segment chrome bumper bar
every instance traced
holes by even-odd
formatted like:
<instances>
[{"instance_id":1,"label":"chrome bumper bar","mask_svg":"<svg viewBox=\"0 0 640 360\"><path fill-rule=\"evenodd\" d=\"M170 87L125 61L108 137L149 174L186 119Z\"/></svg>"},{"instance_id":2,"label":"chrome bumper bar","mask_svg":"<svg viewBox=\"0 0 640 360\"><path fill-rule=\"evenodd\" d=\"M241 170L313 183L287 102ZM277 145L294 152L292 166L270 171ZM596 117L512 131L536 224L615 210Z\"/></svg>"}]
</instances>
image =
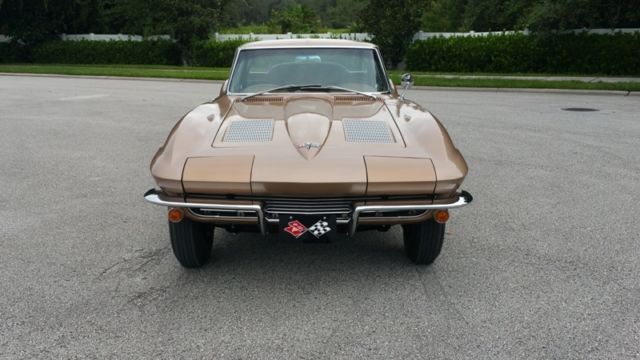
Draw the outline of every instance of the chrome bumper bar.
<instances>
[{"instance_id":1,"label":"chrome bumper bar","mask_svg":"<svg viewBox=\"0 0 640 360\"><path fill-rule=\"evenodd\" d=\"M364 213L379 213L399 211L408 211L415 210L420 211L450 209L464 206L472 202L473 198L468 192L462 191L459 196L457 201L453 203L445 204L413 205L365 205L355 207L349 227L349 235L353 235L356 231L360 215ZM220 204L202 203L178 201L168 201L160 199L160 194L156 189L152 189L146 192L144 196L145 200L153 204L170 207L193 208L205 209L223 211L247 211L256 213L261 233L266 235L266 223L263 208L259 205L240 205Z\"/></svg>"},{"instance_id":2,"label":"chrome bumper bar","mask_svg":"<svg viewBox=\"0 0 640 360\"><path fill-rule=\"evenodd\" d=\"M169 201L162 200L159 195L160 193L155 189L151 189L144 194L145 200L153 204L170 207L193 208L226 211L230 210L235 211L251 211L257 214L260 230L262 234L266 234L266 229L262 207L259 205L239 205L221 204L201 203L191 202Z\"/></svg>"},{"instance_id":3,"label":"chrome bumper bar","mask_svg":"<svg viewBox=\"0 0 640 360\"><path fill-rule=\"evenodd\" d=\"M456 208L464 206L472 202L473 198L469 192L462 191L456 202L447 204L412 205L370 205L357 206L354 210L351 223L350 224L349 235L353 235L356 231L360 215L363 213L380 213L398 211L407 211L416 210L420 211L431 210L439 210Z\"/></svg>"}]
</instances>

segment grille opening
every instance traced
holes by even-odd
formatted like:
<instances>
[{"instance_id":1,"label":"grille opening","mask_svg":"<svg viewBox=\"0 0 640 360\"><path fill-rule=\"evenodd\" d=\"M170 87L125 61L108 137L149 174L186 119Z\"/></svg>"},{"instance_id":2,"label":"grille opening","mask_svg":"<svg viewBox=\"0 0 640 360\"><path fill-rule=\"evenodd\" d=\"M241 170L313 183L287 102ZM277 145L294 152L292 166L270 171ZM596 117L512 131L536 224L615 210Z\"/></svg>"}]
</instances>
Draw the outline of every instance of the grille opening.
<instances>
[{"instance_id":1,"label":"grille opening","mask_svg":"<svg viewBox=\"0 0 640 360\"><path fill-rule=\"evenodd\" d=\"M254 97L248 98L242 102L247 103L263 103L267 102L272 103L281 103L284 101L282 96L258 96Z\"/></svg>"},{"instance_id":2,"label":"grille opening","mask_svg":"<svg viewBox=\"0 0 640 360\"><path fill-rule=\"evenodd\" d=\"M358 216L362 219L388 218L403 217L410 217L421 216L432 210L406 210L404 211L399 211L377 212L363 212Z\"/></svg>"},{"instance_id":3,"label":"grille opening","mask_svg":"<svg viewBox=\"0 0 640 360\"><path fill-rule=\"evenodd\" d=\"M345 219L351 216L353 209L351 201L347 200L304 199L273 199L264 201L264 211L267 218L276 218L280 215L294 214L315 215L336 215L338 219Z\"/></svg>"},{"instance_id":4,"label":"grille opening","mask_svg":"<svg viewBox=\"0 0 640 360\"><path fill-rule=\"evenodd\" d=\"M258 217L256 211L246 210L241 211L239 210L226 210L216 209L196 208L192 208L188 210L190 210L193 214L204 217L233 217L255 219Z\"/></svg>"}]
</instances>

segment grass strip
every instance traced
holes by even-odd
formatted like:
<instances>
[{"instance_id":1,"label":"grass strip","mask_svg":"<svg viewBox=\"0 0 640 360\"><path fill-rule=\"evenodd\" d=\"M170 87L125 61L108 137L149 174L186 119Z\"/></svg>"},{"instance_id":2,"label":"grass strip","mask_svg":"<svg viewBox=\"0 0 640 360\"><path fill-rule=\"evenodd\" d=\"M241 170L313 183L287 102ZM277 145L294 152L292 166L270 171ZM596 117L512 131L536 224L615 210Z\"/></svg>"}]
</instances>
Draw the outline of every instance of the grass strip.
<instances>
[{"instance_id":1,"label":"grass strip","mask_svg":"<svg viewBox=\"0 0 640 360\"><path fill-rule=\"evenodd\" d=\"M224 80L228 77L229 72L229 68L212 68L165 66L129 65L67 65L41 64L37 65L11 64L0 64L0 72L11 73L21 73L44 74L97 76L134 77L168 78L181 79Z\"/></svg>"}]
</instances>

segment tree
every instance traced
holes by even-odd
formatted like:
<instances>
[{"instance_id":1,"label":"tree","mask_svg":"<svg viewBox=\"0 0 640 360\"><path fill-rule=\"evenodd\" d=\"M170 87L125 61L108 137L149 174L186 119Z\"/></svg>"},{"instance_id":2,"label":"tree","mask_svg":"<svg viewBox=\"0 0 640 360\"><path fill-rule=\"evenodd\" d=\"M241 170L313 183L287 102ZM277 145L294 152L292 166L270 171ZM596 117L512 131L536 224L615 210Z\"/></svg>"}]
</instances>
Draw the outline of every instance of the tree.
<instances>
[{"instance_id":1,"label":"tree","mask_svg":"<svg viewBox=\"0 0 640 360\"><path fill-rule=\"evenodd\" d=\"M279 0L234 0L232 5L225 8L222 18L223 25L227 27L233 27L254 24L263 24L267 22L273 7Z\"/></svg>"},{"instance_id":2,"label":"tree","mask_svg":"<svg viewBox=\"0 0 640 360\"><path fill-rule=\"evenodd\" d=\"M536 31L544 31L589 28L611 28L640 27L640 1L598 0L559 0L553 1L544 0L536 2L529 13L525 14L521 21L524 26Z\"/></svg>"},{"instance_id":3,"label":"tree","mask_svg":"<svg viewBox=\"0 0 640 360\"><path fill-rule=\"evenodd\" d=\"M611 28L640 27L640 1L636 0L623 1L619 0L434 0L426 7L422 20L422 30L433 31L495 31L523 29L527 28L536 31L544 31L589 28Z\"/></svg>"},{"instance_id":4,"label":"tree","mask_svg":"<svg viewBox=\"0 0 640 360\"><path fill-rule=\"evenodd\" d=\"M403 59L406 50L412 41L414 35L420 28L422 12L427 3L427 0L371 0L362 12L360 18L363 25L364 29L373 35L372 41L378 45L382 52L388 65L395 68Z\"/></svg>"},{"instance_id":5,"label":"tree","mask_svg":"<svg viewBox=\"0 0 640 360\"><path fill-rule=\"evenodd\" d=\"M103 25L103 31L115 33L137 34L146 36L166 34L175 39L183 54L183 62L187 63L191 62L191 50L195 42L207 39L218 28L226 0L103 0L101 11L102 17L99 22Z\"/></svg>"},{"instance_id":6,"label":"tree","mask_svg":"<svg viewBox=\"0 0 640 360\"><path fill-rule=\"evenodd\" d=\"M482 1L474 0L470 0L465 3L462 16L463 20L462 26L465 30L484 31L492 31L515 30L520 19L523 15L528 13L532 5L536 1L524 0L486 0Z\"/></svg>"},{"instance_id":7,"label":"tree","mask_svg":"<svg viewBox=\"0 0 640 360\"><path fill-rule=\"evenodd\" d=\"M87 0L83 1L75 0L5 0L0 3L0 30L5 34L26 45L31 45L41 42L61 33L83 32L89 29L98 12L97 0Z\"/></svg>"},{"instance_id":8,"label":"tree","mask_svg":"<svg viewBox=\"0 0 640 360\"><path fill-rule=\"evenodd\" d=\"M324 24L333 28L351 28L357 27L358 14L360 14L367 4L367 0L336 0L335 5L328 8L323 20ZM322 14L320 14L321 18Z\"/></svg>"},{"instance_id":9,"label":"tree","mask_svg":"<svg viewBox=\"0 0 640 360\"><path fill-rule=\"evenodd\" d=\"M320 26L320 23L315 12L309 6L297 4L299 5L292 5L282 10L273 10L271 18L269 22L269 27L273 29L274 32L285 33L291 32L296 33L313 33L317 32Z\"/></svg>"},{"instance_id":10,"label":"tree","mask_svg":"<svg viewBox=\"0 0 640 360\"><path fill-rule=\"evenodd\" d=\"M210 32L216 29L220 21L222 10L228 0L3 0L0 4L0 29L6 34L26 43L35 43L62 33L82 33L89 32L122 33L146 35L167 34L172 35L178 43L187 46L193 41L208 38Z\"/></svg>"},{"instance_id":11,"label":"tree","mask_svg":"<svg viewBox=\"0 0 640 360\"><path fill-rule=\"evenodd\" d=\"M421 30L432 32L441 32L456 31L462 28L462 15L466 4L466 0L433 0L428 4L423 13L421 20Z\"/></svg>"}]
</instances>

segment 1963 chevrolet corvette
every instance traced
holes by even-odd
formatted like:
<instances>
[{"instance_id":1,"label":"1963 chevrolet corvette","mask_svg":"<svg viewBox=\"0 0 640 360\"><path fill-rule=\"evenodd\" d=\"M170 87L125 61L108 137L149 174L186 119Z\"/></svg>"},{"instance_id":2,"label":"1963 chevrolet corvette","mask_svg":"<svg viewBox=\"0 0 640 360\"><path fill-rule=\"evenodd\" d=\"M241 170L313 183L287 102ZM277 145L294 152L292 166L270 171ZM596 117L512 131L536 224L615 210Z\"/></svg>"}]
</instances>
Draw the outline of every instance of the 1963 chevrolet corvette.
<instances>
[{"instance_id":1,"label":"1963 chevrolet corvette","mask_svg":"<svg viewBox=\"0 0 640 360\"><path fill-rule=\"evenodd\" d=\"M148 202L168 207L169 231L174 254L184 267L199 267L206 263L211 254L214 226L233 232L252 231L268 234L275 233L305 240L326 239L337 233L353 234L365 230L387 230L393 225L402 225L406 254L416 264L431 264L440 253L450 210L472 202L471 194L459 189L467 173L467 164L438 119L415 103L405 99L388 78L378 48L372 44L342 40L277 40L245 44L237 50L230 78L223 85L217 98L192 110L177 123L151 161L151 172L158 186L143 195ZM402 84L406 89L412 82L410 74L402 76Z\"/></svg>"}]
</instances>

